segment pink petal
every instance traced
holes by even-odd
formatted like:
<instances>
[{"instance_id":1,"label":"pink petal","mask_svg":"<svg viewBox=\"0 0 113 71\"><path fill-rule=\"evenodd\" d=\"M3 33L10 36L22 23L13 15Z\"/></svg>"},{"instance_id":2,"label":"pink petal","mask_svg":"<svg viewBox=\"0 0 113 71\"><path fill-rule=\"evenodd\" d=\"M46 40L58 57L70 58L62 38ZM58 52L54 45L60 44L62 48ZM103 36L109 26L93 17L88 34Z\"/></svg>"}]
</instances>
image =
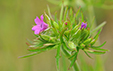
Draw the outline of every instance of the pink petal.
<instances>
[{"instance_id":1,"label":"pink petal","mask_svg":"<svg viewBox=\"0 0 113 71\"><path fill-rule=\"evenodd\" d=\"M40 30L35 30L34 34L39 34L40 32Z\"/></svg>"},{"instance_id":2,"label":"pink petal","mask_svg":"<svg viewBox=\"0 0 113 71\"><path fill-rule=\"evenodd\" d=\"M40 30L41 28L41 26L39 25L35 25L37 26L33 26L32 30L35 31L36 30Z\"/></svg>"},{"instance_id":3,"label":"pink petal","mask_svg":"<svg viewBox=\"0 0 113 71\"><path fill-rule=\"evenodd\" d=\"M48 24L44 23L43 22L42 29L43 30L44 30L48 28Z\"/></svg>"},{"instance_id":4,"label":"pink petal","mask_svg":"<svg viewBox=\"0 0 113 71\"><path fill-rule=\"evenodd\" d=\"M37 25L41 24L41 21L37 16L35 20L34 20Z\"/></svg>"},{"instance_id":5,"label":"pink petal","mask_svg":"<svg viewBox=\"0 0 113 71\"><path fill-rule=\"evenodd\" d=\"M42 22L44 18L42 14L40 17Z\"/></svg>"}]
</instances>

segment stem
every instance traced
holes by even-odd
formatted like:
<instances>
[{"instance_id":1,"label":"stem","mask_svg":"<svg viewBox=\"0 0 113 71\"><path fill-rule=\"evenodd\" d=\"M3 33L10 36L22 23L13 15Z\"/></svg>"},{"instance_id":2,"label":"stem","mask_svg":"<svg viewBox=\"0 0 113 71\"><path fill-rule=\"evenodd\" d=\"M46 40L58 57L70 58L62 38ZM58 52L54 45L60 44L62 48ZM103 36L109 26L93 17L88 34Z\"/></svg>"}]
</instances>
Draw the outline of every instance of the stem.
<instances>
[{"instance_id":1,"label":"stem","mask_svg":"<svg viewBox=\"0 0 113 71\"><path fill-rule=\"evenodd\" d=\"M74 71L80 71L80 68L77 62L78 61L76 61L73 67Z\"/></svg>"},{"instance_id":2,"label":"stem","mask_svg":"<svg viewBox=\"0 0 113 71\"><path fill-rule=\"evenodd\" d=\"M62 53L62 57L63 67L63 71L67 71L66 66L66 60L64 55Z\"/></svg>"},{"instance_id":3,"label":"stem","mask_svg":"<svg viewBox=\"0 0 113 71\"><path fill-rule=\"evenodd\" d=\"M79 66L76 60L73 66L74 71L81 71ZM62 49L62 52L65 56L70 57L71 55L65 50L63 46L62 45L61 51ZM70 61L71 61L71 60L70 59Z\"/></svg>"}]
</instances>

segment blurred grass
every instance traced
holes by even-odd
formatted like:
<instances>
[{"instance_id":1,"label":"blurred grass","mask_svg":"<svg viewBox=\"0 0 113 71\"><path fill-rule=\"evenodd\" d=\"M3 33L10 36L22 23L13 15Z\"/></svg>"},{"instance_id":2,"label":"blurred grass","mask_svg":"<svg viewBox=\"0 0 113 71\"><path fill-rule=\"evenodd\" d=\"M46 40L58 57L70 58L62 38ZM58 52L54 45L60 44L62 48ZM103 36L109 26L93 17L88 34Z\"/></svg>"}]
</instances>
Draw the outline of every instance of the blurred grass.
<instances>
[{"instance_id":1,"label":"blurred grass","mask_svg":"<svg viewBox=\"0 0 113 71\"><path fill-rule=\"evenodd\" d=\"M41 16L39 15L43 14L43 11L46 11L47 7L46 7L48 3L50 7L53 11L55 9L54 6L49 3L45 0L0 0L0 71L56 71L55 60L55 50L53 50L39 54L39 55L24 59L18 59L18 55L19 56L29 53L26 49L27 49L27 45L24 43L28 42L26 40L26 38L31 39L35 38L31 29L34 24L34 20L36 16ZM113 10L105 10L96 8L95 11L97 12L95 12L97 23L101 23L102 21L107 20L107 25L104 27L100 37L101 41L101 42L106 41L108 41L104 48L108 49L108 48L112 51L106 54L105 55L103 59L105 59L106 57L107 62L106 60L105 67L106 71L112 71L113 69L112 67L113 63L113 57L111 57L113 52L112 53L113 32L112 24L113 20ZM69 66L69 63L66 65ZM62 69L62 65L61 63L61 67ZM87 56L86 59L88 59Z\"/></svg>"},{"instance_id":2,"label":"blurred grass","mask_svg":"<svg viewBox=\"0 0 113 71\"><path fill-rule=\"evenodd\" d=\"M45 0L0 0L0 32L0 71L46 71L45 69L49 69L47 70L51 71L55 70L55 64L54 59L55 54L49 54L54 51L52 51L44 53L35 57L28 58L24 59L18 59L18 56L20 56L28 53L26 43L25 45L26 41L27 43L26 38L33 39L34 37L33 33L31 29L34 24L34 20L36 16L41 16L39 15L43 14L44 9L46 9L47 3ZM53 58L51 57L52 55L53 57ZM46 55L48 56L45 56ZM48 61L50 62L47 62ZM44 65L44 68L43 67ZM52 67L54 68L51 68Z\"/></svg>"}]
</instances>

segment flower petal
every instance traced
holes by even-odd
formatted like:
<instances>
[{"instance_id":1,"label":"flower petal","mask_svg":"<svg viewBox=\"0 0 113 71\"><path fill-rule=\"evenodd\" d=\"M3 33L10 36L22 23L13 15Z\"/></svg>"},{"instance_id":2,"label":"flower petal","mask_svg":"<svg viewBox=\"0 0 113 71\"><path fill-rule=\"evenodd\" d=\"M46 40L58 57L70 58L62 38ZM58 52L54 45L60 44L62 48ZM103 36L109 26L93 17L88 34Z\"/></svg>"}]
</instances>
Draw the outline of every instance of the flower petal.
<instances>
[{"instance_id":1,"label":"flower petal","mask_svg":"<svg viewBox=\"0 0 113 71\"><path fill-rule=\"evenodd\" d=\"M37 26L33 26L32 30L35 31L36 30L40 30L41 28L41 26L39 25L35 25Z\"/></svg>"},{"instance_id":2,"label":"flower petal","mask_svg":"<svg viewBox=\"0 0 113 71\"><path fill-rule=\"evenodd\" d=\"M42 31L39 30L35 30L34 34L38 34Z\"/></svg>"},{"instance_id":3,"label":"flower petal","mask_svg":"<svg viewBox=\"0 0 113 71\"><path fill-rule=\"evenodd\" d=\"M37 25L41 25L41 21L37 16L35 20L34 20Z\"/></svg>"},{"instance_id":4,"label":"flower petal","mask_svg":"<svg viewBox=\"0 0 113 71\"><path fill-rule=\"evenodd\" d=\"M42 25L42 30L44 30L48 28L48 24L44 23Z\"/></svg>"},{"instance_id":5,"label":"flower petal","mask_svg":"<svg viewBox=\"0 0 113 71\"><path fill-rule=\"evenodd\" d=\"M83 27L85 29L87 25L87 23L82 22L81 26L81 30Z\"/></svg>"},{"instance_id":6,"label":"flower petal","mask_svg":"<svg viewBox=\"0 0 113 71\"><path fill-rule=\"evenodd\" d=\"M42 22L44 18L42 14L40 17Z\"/></svg>"}]
</instances>

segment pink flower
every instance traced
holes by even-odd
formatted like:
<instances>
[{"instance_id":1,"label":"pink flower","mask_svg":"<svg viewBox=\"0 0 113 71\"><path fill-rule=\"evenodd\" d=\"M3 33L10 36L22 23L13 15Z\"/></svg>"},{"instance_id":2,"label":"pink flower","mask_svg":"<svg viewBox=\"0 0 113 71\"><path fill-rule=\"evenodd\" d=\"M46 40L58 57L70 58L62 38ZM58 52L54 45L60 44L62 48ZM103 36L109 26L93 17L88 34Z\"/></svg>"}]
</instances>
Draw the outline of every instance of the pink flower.
<instances>
[{"instance_id":1,"label":"pink flower","mask_svg":"<svg viewBox=\"0 0 113 71\"><path fill-rule=\"evenodd\" d=\"M47 29L48 28L48 24L46 24L43 20L43 19L44 18L42 14L41 17L40 15L41 21L37 16L35 20L34 20L36 24L36 26L33 26L32 30L34 31L34 34L38 34L43 31Z\"/></svg>"},{"instance_id":2,"label":"pink flower","mask_svg":"<svg viewBox=\"0 0 113 71\"><path fill-rule=\"evenodd\" d=\"M85 29L87 25L87 23L82 22L81 26L81 30L83 27Z\"/></svg>"}]
</instances>

